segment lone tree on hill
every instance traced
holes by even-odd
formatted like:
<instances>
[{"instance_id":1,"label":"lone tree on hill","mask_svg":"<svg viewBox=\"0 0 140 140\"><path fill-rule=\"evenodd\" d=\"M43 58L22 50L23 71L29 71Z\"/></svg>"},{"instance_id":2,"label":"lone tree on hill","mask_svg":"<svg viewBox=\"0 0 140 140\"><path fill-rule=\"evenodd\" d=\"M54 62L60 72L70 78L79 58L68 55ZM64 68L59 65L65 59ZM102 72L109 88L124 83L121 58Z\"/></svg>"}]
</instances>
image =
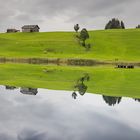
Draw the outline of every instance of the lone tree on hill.
<instances>
[{"instance_id":1,"label":"lone tree on hill","mask_svg":"<svg viewBox=\"0 0 140 140\"><path fill-rule=\"evenodd\" d=\"M140 28L140 25L139 25L135 28Z\"/></svg>"},{"instance_id":2,"label":"lone tree on hill","mask_svg":"<svg viewBox=\"0 0 140 140\"><path fill-rule=\"evenodd\" d=\"M74 25L74 29L77 33L80 28L79 24L75 24L77 25Z\"/></svg>"},{"instance_id":3,"label":"lone tree on hill","mask_svg":"<svg viewBox=\"0 0 140 140\"><path fill-rule=\"evenodd\" d=\"M89 37L89 35L87 30L85 29L87 28L83 28L80 33L80 40L84 41L82 42L82 46L84 46L85 48L86 44L85 42Z\"/></svg>"},{"instance_id":4,"label":"lone tree on hill","mask_svg":"<svg viewBox=\"0 0 140 140\"><path fill-rule=\"evenodd\" d=\"M113 19L108 22L105 27L105 29L125 29L125 26L123 21L120 22L118 19L113 18Z\"/></svg>"}]
</instances>

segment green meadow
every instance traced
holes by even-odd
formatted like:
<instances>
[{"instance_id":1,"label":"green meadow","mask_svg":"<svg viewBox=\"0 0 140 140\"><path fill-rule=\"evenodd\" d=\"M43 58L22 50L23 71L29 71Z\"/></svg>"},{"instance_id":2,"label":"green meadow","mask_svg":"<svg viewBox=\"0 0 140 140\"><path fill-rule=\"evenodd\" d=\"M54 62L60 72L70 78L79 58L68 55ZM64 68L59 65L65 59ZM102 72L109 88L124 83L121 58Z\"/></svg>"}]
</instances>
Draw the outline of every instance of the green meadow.
<instances>
[{"instance_id":1,"label":"green meadow","mask_svg":"<svg viewBox=\"0 0 140 140\"><path fill-rule=\"evenodd\" d=\"M93 59L101 61L116 61L114 60L122 61L139 62L140 58L140 53L139 49L140 45L140 30L138 29L127 29L125 30L111 30L91 31L89 32L90 36L90 38L87 42L91 44L91 49L90 51L86 51L84 47L80 46L79 42L76 38L76 33L74 32L55 32L33 33L4 33L0 34L0 57L15 58L66 58L64 59L71 58Z\"/></svg>"},{"instance_id":2,"label":"green meadow","mask_svg":"<svg viewBox=\"0 0 140 140\"><path fill-rule=\"evenodd\" d=\"M54 32L32 33L4 33L0 34L0 58L51 58L59 58L66 59L70 58L77 59L75 58L84 59L91 59L99 61L107 62L109 61L113 62L117 61L123 62L140 63L140 29L131 29L123 30L119 29L121 30L89 31L90 39L86 42L91 44L91 49L88 51L80 45L75 32ZM92 67L61 66L22 64L13 64L8 63L4 64L0 64L0 85L10 85L24 87L46 88L50 89L61 90L67 90L74 91L74 86L79 78L83 76L86 72L90 75L90 80L84 83L89 87L87 92L91 93L102 94L112 96L122 96L140 98L140 88L139 84L140 80L140 72L139 68L131 69L118 69L108 65Z\"/></svg>"},{"instance_id":3,"label":"green meadow","mask_svg":"<svg viewBox=\"0 0 140 140\"><path fill-rule=\"evenodd\" d=\"M0 85L9 85L23 87L45 88L59 90L68 90L72 91L74 90L74 86L79 78L80 78L86 73L88 73L90 77L90 80L84 83L88 88L87 92L91 93L102 94L112 96L120 96L131 97L140 98L140 92L139 94L140 88L139 84L140 78L140 72L139 68L133 69L117 69L113 68L110 66L86 67L82 67L54 66L36 65L26 64L0 64Z\"/></svg>"}]
</instances>

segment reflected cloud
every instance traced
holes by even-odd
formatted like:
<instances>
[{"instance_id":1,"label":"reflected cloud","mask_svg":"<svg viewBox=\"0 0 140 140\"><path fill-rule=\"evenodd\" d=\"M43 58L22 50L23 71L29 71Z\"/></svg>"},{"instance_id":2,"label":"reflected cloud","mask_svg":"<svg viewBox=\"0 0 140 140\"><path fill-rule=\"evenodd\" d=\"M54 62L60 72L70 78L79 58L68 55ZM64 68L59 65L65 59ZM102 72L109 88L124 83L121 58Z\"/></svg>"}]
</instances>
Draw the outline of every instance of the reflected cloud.
<instances>
[{"instance_id":1,"label":"reflected cloud","mask_svg":"<svg viewBox=\"0 0 140 140\"><path fill-rule=\"evenodd\" d=\"M102 107L100 104L102 100L99 96L100 95L86 94L82 99L75 102L65 94L65 91L62 91L59 93L55 91L49 91L49 93L44 89L42 90L38 89L38 96L23 96L20 94L0 94L0 104L1 102L0 109L0 128L2 133L0 135L0 140L94 140L92 139L99 140L139 140L140 135L139 130L140 132L140 124L138 119L136 126L133 122L134 118L130 117L129 119L129 114L131 115L133 113L138 116L140 115L139 110L139 104L133 102L132 107L136 109L135 113L133 109L128 108L127 106L129 102L124 103L126 104L121 104L122 108L120 110L115 108L110 108L102 103ZM125 117L120 114L124 114L124 110L129 113ZM116 97L116 103L120 102L119 97ZM114 110L117 114L116 116L112 113ZM18 93L20 93L20 90L14 90ZM98 102L97 104L93 101L95 100ZM67 92L70 94L72 92Z\"/></svg>"}]
</instances>

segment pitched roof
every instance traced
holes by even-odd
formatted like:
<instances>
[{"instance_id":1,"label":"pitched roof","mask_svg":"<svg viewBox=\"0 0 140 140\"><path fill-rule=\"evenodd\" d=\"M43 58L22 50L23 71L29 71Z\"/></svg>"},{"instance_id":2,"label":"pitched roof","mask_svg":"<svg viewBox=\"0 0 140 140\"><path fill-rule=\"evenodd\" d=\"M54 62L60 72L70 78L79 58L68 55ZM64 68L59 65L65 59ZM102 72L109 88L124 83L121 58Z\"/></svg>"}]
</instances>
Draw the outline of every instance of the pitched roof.
<instances>
[{"instance_id":1,"label":"pitched roof","mask_svg":"<svg viewBox=\"0 0 140 140\"><path fill-rule=\"evenodd\" d=\"M39 30L40 29L38 25L25 25L21 28L24 29L34 29L36 26Z\"/></svg>"},{"instance_id":2,"label":"pitched roof","mask_svg":"<svg viewBox=\"0 0 140 140\"><path fill-rule=\"evenodd\" d=\"M6 29L9 30L16 31L16 29L10 28Z\"/></svg>"}]
</instances>

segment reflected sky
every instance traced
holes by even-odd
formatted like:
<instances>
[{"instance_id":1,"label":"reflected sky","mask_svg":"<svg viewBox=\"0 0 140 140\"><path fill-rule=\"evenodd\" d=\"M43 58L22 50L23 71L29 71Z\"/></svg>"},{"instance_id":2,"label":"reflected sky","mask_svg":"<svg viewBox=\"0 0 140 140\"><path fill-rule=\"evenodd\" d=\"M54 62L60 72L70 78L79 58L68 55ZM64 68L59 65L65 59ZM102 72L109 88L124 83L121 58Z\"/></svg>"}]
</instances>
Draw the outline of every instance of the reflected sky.
<instances>
[{"instance_id":1,"label":"reflected sky","mask_svg":"<svg viewBox=\"0 0 140 140\"><path fill-rule=\"evenodd\" d=\"M135 101L134 99L127 98L123 98L120 104L114 106L110 106L106 104L101 95L87 94L80 96L75 100L70 96L72 92L64 91L58 91L42 89L37 89L38 93L34 96L29 96L20 92L20 88L16 88L13 90L6 90L4 86L0 86L0 140L94 140L139 140L140 134L140 124L139 120L140 114L140 103Z\"/></svg>"}]
</instances>

